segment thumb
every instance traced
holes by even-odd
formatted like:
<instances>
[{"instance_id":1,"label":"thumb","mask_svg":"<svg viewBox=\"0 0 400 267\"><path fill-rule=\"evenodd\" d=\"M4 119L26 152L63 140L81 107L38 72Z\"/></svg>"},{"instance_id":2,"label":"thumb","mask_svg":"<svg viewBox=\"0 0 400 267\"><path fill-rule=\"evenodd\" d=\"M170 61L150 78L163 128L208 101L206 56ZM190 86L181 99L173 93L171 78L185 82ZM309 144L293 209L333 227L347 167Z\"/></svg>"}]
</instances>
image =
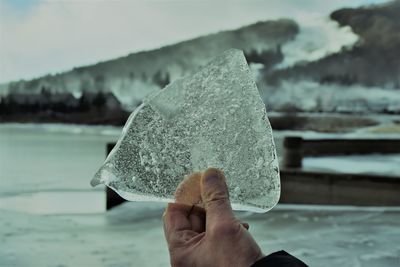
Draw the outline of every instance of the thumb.
<instances>
[{"instance_id":1,"label":"thumb","mask_svg":"<svg viewBox=\"0 0 400 267\"><path fill-rule=\"evenodd\" d=\"M203 174L201 178L201 184L200 182L202 200L205 207L206 213L206 225L214 224L222 220L226 220L233 219L234 215L230 204L229 197L228 188L225 181L225 177L222 171L214 168L208 168Z\"/></svg>"}]
</instances>

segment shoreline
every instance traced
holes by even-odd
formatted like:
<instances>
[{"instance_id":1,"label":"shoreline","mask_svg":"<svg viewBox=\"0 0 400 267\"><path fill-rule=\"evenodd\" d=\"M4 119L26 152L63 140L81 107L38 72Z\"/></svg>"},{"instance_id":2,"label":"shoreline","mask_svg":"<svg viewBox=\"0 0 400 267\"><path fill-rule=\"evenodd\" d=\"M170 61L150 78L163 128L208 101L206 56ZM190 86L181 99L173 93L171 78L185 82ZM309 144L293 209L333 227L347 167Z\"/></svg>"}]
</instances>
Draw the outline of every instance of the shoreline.
<instances>
[{"instance_id":1,"label":"shoreline","mask_svg":"<svg viewBox=\"0 0 400 267\"><path fill-rule=\"evenodd\" d=\"M332 113L311 113L307 112L291 113L284 113L271 111L266 113L274 131L309 131L321 133L330 133L335 134L357 132L364 129L376 129L383 134L391 133L392 134L400 133L400 115L382 114L354 114ZM132 112L121 110L96 110L94 109L87 112L64 113L48 112L6 115L0 115L0 125L5 124L41 124L73 126L100 126L123 127Z\"/></svg>"},{"instance_id":2,"label":"shoreline","mask_svg":"<svg viewBox=\"0 0 400 267\"><path fill-rule=\"evenodd\" d=\"M131 113L126 111L121 110L99 111L93 111L82 113L65 113L49 112L45 112L22 114L0 115L0 124L7 123L22 123L20 124L31 123L40 124L44 123L67 124L84 125L119 126L123 126Z\"/></svg>"}]
</instances>

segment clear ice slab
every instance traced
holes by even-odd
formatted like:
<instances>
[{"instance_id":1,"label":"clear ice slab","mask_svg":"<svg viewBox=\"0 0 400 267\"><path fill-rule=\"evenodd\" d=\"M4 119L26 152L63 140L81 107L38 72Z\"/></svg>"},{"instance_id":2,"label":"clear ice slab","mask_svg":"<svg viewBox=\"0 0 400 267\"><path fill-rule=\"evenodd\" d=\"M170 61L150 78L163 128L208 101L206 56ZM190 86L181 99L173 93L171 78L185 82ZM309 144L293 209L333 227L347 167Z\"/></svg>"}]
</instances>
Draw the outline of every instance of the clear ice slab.
<instances>
[{"instance_id":1,"label":"clear ice slab","mask_svg":"<svg viewBox=\"0 0 400 267\"><path fill-rule=\"evenodd\" d=\"M267 117L265 108L242 51L231 49L214 59L197 73L177 80L156 94L149 97L130 116L116 145L90 183L94 186L103 183L111 188L124 198L131 201L173 201L173 193L185 176L197 171L203 171L210 167L218 168L224 171L229 190L232 207L237 210L246 210L258 212L266 212L278 203L280 192L280 184L278 162L270 124Z\"/></svg>"}]
</instances>

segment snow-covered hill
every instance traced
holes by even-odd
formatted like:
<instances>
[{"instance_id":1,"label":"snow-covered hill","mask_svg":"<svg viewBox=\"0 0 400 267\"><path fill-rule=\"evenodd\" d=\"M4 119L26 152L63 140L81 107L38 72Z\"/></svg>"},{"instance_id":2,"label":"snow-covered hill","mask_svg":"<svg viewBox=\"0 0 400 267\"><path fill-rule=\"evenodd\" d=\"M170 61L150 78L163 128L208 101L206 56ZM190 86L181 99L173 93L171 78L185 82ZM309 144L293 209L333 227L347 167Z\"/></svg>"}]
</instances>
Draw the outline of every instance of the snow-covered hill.
<instances>
[{"instance_id":1,"label":"snow-covered hill","mask_svg":"<svg viewBox=\"0 0 400 267\"><path fill-rule=\"evenodd\" d=\"M279 48L284 44L294 39L299 30L297 24L291 20L283 19L281 20L260 22L234 30L221 32L201 37L153 50L130 54L125 57L115 59L88 66L75 68L71 71L55 75L42 77L34 80L13 82L8 85L8 92L40 92L43 87L53 92L68 91L78 96L84 91L112 91L127 107L133 107L148 94L163 87L171 81L195 70L206 63L213 57L230 48L238 48L252 55L255 61L267 55L267 60L261 59L266 64L270 57L272 61L279 59Z\"/></svg>"}]
</instances>

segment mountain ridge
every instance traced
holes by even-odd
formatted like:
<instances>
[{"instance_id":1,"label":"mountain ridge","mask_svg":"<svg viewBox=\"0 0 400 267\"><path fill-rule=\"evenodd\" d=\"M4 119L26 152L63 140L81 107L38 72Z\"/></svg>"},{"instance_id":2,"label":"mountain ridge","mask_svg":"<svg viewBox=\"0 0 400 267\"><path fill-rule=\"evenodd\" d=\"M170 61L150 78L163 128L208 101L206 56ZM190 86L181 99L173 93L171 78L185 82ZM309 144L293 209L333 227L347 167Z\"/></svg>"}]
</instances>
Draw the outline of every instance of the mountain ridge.
<instances>
[{"instance_id":1,"label":"mountain ridge","mask_svg":"<svg viewBox=\"0 0 400 267\"><path fill-rule=\"evenodd\" d=\"M382 4L356 8L345 8L334 11L330 15L331 19L338 22L340 26L350 26L353 32L359 36L359 41L353 46L349 48L343 48L342 51L326 56L318 60L304 64L298 64L288 68L269 73L265 72L263 78L267 84L275 85L281 81L294 80L311 80L322 84L329 83L341 84L346 86L357 84L369 87L381 87L395 89L400 89L400 40L400 0L394 1Z\"/></svg>"},{"instance_id":2,"label":"mountain ridge","mask_svg":"<svg viewBox=\"0 0 400 267\"><path fill-rule=\"evenodd\" d=\"M53 75L49 75L26 81L20 81L12 82L7 85L8 92L23 93L21 92L38 93L43 89L53 92L70 92L78 96L85 91L111 91L120 99L124 99L127 106L135 106L145 95L161 88L173 80L194 71L225 50L235 48L243 50L251 55L256 60L262 56L267 56L273 61L279 61L280 46L294 39L299 31L299 26L293 20L285 19L280 20L259 22L233 30L223 31L151 50L142 51L114 59L103 61L92 65L76 67L69 71Z\"/></svg>"}]
</instances>

